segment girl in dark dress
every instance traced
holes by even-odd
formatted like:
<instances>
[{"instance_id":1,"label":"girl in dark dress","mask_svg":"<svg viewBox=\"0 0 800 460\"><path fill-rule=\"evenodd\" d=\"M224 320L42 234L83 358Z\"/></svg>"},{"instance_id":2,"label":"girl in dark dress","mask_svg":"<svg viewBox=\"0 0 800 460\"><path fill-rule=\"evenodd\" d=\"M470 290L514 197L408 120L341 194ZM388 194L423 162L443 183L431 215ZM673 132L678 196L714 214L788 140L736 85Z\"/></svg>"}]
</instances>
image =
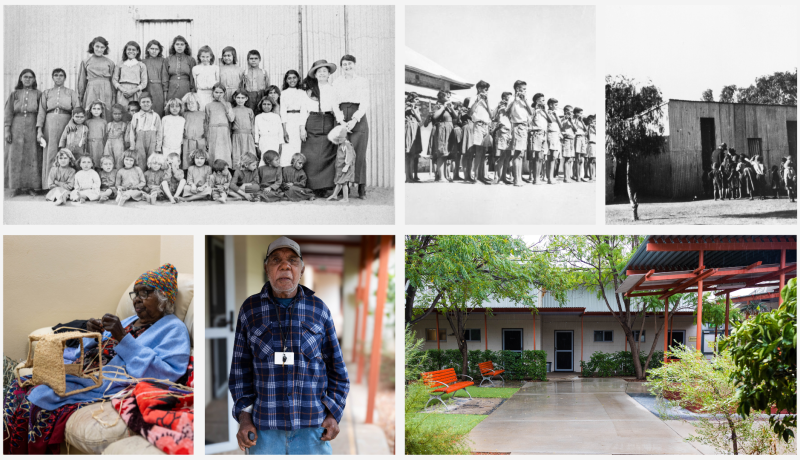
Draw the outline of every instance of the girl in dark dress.
<instances>
[{"instance_id":1,"label":"girl in dark dress","mask_svg":"<svg viewBox=\"0 0 800 460\"><path fill-rule=\"evenodd\" d=\"M328 82L329 75L335 71L337 66L324 60L320 60L315 62L309 71L305 82L307 93L311 99L309 114L304 127L300 126L301 151L307 158L305 169L308 178L307 187L313 190L317 196L323 197L327 190L334 188L336 146L328 140L327 135L335 125L333 108L337 100L335 89Z\"/></svg>"},{"instance_id":2,"label":"girl in dark dress","mask_svg":"<svg viewBox=\"0 0 800 460\"><path fill-rule=\"evenodd\" d=\"M165 114L165 104L167 93L167 86L169 79L167 68L166 60L163 56L163 46L156 40L150 40L145 49L146 56L143 61L147 69L147 74L148 80L147 91L152 97L152 108L155 113L163 117Z\"/></svg>"}]
</instances>

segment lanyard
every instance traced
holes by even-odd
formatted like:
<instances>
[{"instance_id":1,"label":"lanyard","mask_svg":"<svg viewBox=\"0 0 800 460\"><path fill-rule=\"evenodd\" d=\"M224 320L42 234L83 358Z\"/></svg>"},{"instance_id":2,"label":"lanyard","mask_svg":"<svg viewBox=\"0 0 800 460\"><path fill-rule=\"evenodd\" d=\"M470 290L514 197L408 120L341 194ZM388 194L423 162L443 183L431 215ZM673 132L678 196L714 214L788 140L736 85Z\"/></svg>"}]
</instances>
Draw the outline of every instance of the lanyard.
<instances>
[{"instance_id":1,"label":"lanyard","mask_svg":"<svg viewBox=\"0 0 800 460\"><path fill-rule=\"evenodd\" d=\"M281 320L280 315L280 310L282 306L277 302L278 303L277 310L278 318L278 322L281 339L281 347L284 353L287 351L287 347ZM291 315L294 304L294 299L289 307L288 314L287 312L289 323L289 335L291 332ZM283 361L285 362L287 359L284 354Z\"/></svg>"}]
</instances>

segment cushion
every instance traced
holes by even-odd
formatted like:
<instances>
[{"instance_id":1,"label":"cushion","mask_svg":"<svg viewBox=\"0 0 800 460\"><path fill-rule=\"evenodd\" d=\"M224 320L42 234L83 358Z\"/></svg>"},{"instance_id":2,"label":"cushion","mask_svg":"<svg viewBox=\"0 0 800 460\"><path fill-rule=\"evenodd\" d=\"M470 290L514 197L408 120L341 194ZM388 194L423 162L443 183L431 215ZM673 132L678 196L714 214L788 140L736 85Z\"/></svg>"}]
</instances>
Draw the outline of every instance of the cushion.
<instances>
[{"instance_id":1,"label":"cushion","mask_svg":"<svg viewBox=\"0 0 800 460\"><path fill-rule=\"evenodd\" d=\"M150 443L141 436L133 436L122 439L111 444L104 450L103 455L166 455L165 453Z\"/></svg>"},{"instance_id":2,"label":"cushion","mask_svg":"<svg viewBox=\"0 0 800 460\"><path fill-rule=\"evenodd\" d=\"M129 431L124 421L113 407L111 402L89 404L77 410L68 420L65 429L65 438L67 443L76 447L81 451L93 454L101 454L112 443L129 436ZM95 411L98 419L103 421L108 427L101 424L92 416Z\"/></svg>"},{"instance_id":3,"label":"cushion","mask_svg":"<svg viewBox=\"0 0 800 460\"><path fill-rule=\"evenodd\" d=\"M193 275L189 274L178 274L178 293L176 298L175 315L186 324L191 338L193 338L193 302L194 292ZM129 292L132 292L136 280L134 280L123 293L116 310L116 315L122 319L135 315L135 311L133 307L133 301L130 299Z\"/></svg>"}]
</instances>

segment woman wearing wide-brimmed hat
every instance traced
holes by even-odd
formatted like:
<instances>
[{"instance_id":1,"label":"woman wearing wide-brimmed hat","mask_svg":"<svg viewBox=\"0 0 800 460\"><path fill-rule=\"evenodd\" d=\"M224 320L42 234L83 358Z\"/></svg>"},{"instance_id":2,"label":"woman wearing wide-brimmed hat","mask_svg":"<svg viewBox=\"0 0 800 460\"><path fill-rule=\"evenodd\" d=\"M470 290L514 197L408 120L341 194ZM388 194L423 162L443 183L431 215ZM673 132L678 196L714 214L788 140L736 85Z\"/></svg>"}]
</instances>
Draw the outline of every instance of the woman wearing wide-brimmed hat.
<instances>
[{"instance_id":1,"label":"woman wearing wide-brimmed hat","mask_svg":"<svg viewBox=\"0 0 800 460\"><path fill-rule=\"evenodd\" d=\"M333 82L338 98L338 102L334 108L337 122L345 125L348 132L348 139L353 146L356 154L354 183L358 185L358 197L362 199L366 198L366 154L369 136L369 127L366 115L369 96L369 83L366 78L356 74L356 58L351 55L344 55L339 62L344 74Z\"/></svg>"},{"instance_id":2,"label":"woman wearing wide-brimmed hat","mask_svg":"<svg viewBox=\"0 0 800 460\"><path fill-rule=\"evenodd\" d=\"M336 152L336 146L328 140L327 135L336 123L334 111L338 103L336 90L329 82L329 76L336 71L337 66L324 60L317 60L308 71L306 82L309 95L309 113L305 125L300 127L301 151L307 158L305 169L308 178L307 187L313 190L319 196L323 196L326 190L333 188L334 184Z\"/></svg>"}]
</instances>

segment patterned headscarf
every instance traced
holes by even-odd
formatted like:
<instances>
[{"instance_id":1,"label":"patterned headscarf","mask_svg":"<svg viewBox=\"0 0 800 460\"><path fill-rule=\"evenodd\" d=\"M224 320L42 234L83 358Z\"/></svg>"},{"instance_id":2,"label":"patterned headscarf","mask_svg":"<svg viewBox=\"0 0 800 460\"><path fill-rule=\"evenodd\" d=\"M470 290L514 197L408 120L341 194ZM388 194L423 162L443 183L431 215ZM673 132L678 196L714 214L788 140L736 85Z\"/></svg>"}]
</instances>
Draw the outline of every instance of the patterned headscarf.
<instances>
[{"instance_id":1,"label":"patterned headscarf","mask_svg":"<svg viewBox=\"0 0 800 460\"><path fill-rule=\"evenodd\" d=\"M174 304L177 296L177 277L178 273L176 268L172 264L168 263L155 270L145 272L136 280L135 285L141 284L162 291L167 297L170 302Z\"/></svg>"}]
</instances>

